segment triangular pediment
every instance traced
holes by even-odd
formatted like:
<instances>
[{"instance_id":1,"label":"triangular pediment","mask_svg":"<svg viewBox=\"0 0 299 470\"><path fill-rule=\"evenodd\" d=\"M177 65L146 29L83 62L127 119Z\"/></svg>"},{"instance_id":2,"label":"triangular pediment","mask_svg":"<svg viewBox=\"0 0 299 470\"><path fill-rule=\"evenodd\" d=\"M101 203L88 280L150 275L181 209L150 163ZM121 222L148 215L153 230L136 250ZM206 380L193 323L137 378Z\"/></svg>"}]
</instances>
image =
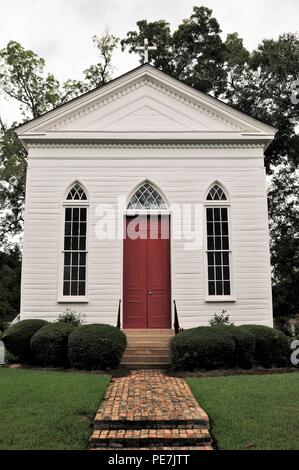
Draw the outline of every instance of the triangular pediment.
<instances>
[{"instance_id":1,"label":"triangular pediment","mask_svg":"<svg viewBox=\"0 0 299 470\"><path fill-rule=\"evenodd\" d=\"M20 138L38 136L46 138L91 138L95 139L108 138L121 138L121 134L132 139L137 134L141 134L148 138L175 138L179 135L180 139L189 138L200 139L209 137L213 138L217 135L236 137L244 136L260 136L266 139L272 137L275 133L275 129L231 108L225 104L180 82L148 65L146 65L134 70L100 88L86 94L18 128L17 132Z\"/></svg>"}]
</instances>

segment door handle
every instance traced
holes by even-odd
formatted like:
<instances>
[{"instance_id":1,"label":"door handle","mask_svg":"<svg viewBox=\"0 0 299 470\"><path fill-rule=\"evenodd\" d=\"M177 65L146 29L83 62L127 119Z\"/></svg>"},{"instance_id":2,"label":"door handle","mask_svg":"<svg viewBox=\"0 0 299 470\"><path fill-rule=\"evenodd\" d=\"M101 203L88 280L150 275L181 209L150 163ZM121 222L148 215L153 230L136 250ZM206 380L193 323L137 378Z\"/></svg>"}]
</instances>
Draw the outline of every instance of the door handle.
<instances>
[{"instance_id":1,"label":"door handle","mask_svg":"<svg viewBox=\"0 0 299 470\"><path fill-rule=\"evenodd\" d=\"M152 292L150 291L149 290L148 295L152 295Z\"/></svg>"}]
</instances>

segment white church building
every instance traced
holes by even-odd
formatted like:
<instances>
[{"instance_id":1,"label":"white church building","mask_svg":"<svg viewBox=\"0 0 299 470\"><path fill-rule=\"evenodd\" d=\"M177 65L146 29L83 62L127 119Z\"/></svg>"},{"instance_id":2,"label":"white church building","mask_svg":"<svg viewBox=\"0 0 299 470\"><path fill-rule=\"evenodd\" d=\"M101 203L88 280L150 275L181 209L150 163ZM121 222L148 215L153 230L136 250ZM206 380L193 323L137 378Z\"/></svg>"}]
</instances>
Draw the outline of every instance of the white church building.
<instances>
[{"instance_id":1,"label":"white church building","mask_svg":"<svg viewBox=\"0 0 299 470\"><path fill-rule=\"evenodd\" d=\"M66 307L85 313L87 322L117 325L118 315L122 329L171 329L174 323L174 300L182 329L207 324L214 314L225 310L235 324L253 323L272 326L271 279L264 152L274 137L276 129L254 119L146 64L19 127L16 132L28 152L28 161L21 296L21 319L40 318L54 321Z\"/></svg>"}]
</instances>

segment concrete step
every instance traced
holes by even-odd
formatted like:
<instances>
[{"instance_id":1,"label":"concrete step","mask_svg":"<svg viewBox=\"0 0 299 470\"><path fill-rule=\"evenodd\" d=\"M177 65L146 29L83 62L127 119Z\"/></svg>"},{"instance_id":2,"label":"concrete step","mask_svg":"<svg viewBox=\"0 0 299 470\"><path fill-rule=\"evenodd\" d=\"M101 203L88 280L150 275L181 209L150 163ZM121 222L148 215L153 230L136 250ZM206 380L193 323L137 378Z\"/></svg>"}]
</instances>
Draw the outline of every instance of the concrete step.
<instances>
[{"instance_id":1,"label":"concrete step","mask_svg":"<svg viewBox=\"0 0 299 470\"><path fill-rule=\"evenodd\" d=\"M134 354L134 355L127 354L123 356L121 363L126 365L129 364L140 364L138 365L147 364L170 364L170 360L169 355L160 355L152 356L142 355L138 355Z\"/></svg>"},{"instance_id":2,"label":"concrete step","mask_svg":"<svg viewBox=\"0 0 299 470\"><path fill-rule=\"evenodd\" d=\"M166 339L154 338L150 339L146 338L139 337L141 338L136 338L132 339L132 338L127 339L127 346L130 347L141 347L143 346L147 348L154 347L152 348L159 347L169 348L170 339Z\"/></svg>"},{"instance_id":3,"label":"concrete step","mask_svg":"<svg viewBox=\"0 0 299 470\"><path fill-rule=\"evenodd\" d=\"M92 447L99 447L106 448L110 447L115 448L123 448L134 447L138 448L165 447L198 446L196 447L211 445L211 440L209 432L207 429L141 429L139 430L95 430L91 436L90 443Z\"/></svg>"},{"instance_id":4,"label":"concrete step","mask_svg":"<svg viewBox=\"0 0 299 470\"><path fill-rule=\"evenodd\" d=\"M174 334L174 330L168 329L126 329L124 330L123 330L126 335L149 335L169 336L173 336Z\"/></svg>"},{"instance_id":5,"label":"concrete step","mask_svg":"<svg viewBox=\"0 0 299 470\"><path fill-rule=\"evenodd\" d=\"M123 357L135 355L140 356L154 356L152 357L161 356L165 356L169 357L169 352L168 348L162 347L153 348L133 347L127 347L126 349Z\"/></svg>"}]
</instances>

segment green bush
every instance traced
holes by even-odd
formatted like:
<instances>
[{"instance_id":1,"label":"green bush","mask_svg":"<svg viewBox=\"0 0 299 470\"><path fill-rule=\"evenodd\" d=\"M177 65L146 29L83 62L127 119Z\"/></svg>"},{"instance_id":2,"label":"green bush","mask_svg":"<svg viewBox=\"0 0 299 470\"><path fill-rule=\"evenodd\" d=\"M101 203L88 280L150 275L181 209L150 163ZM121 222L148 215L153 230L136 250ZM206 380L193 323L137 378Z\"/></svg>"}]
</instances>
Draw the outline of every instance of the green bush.
<instances>
[{"instance_id":1,"label":"green bush","mask_svg":"<svg viewBox=\"0 0 299 470\"><path fill-rule=\"evenodd\" d=\"M104 324L89 324L77 327L69 336L68 348L69 360L72 366L81 369L97 369L117 368L120 362L126 346L126 337L124 333L118 329L112 326Z\"/></svg>"},{"instance_id":2,"label":"green bush","mask_svg":"<svg viewBox=\"0 0 299 470\"><path fill-rule=\"evenodd\" d=\"M223 327L198 327L192 329L186 330L173 337L170 344L170 349L172 365L175 369L191 370L198 369L213 369L229 367L233 366L234 362L235 346L235 342L230 333Z\"/></svg>"},{"instance_id":3,"label":"green bush","mask_svg":"<svg viewBox=\"0 0 299 470\"><path fill-rule=\"evenodd\" d=\"M230 325L226 325L228 326L215 327L231 335L235 343L234 365L238 367L246 369L250 369L254 365L255 351L256 342L255 335L246 330L236 326Z\"/></svg>"},{"instance_id":4,"label":"green bush","mask_svg":"<svg viewBox=\"0 0 299 470\"><path fill-rule=\"evenodd\" d=\"M17 357L20 362L30 363L34 360L30 346L31 337L42 327L48 323L44 320L36 319L29 319L27 320L23 320L9 327L4 334L2 338L6 348L15 356Z\"/></svg>"},{"instance_id":5,"label":"green bush","mask_svg":"<svg viewBox=\"0 0 299 470\"><path fill-rule=\"evenodd\" d=\"M36 363L43 366L66 367L68 364L68 340L69 334L76 328L73 325L61 322L47 324L38 330L31 338L31 347Z\"/></svg>"},{"instance_id":6,"label":"green bush","mask_svg":"<svg viewBox=\"0 0 299 470\"><path fill-rule=\"evenodd\" d=\"M58 320L56 321L65 323L70 324L76 327L84 323L85 322L86 314L84 313L74 311L69 308L65 308L64 312L60 314L59 313Z\"/></svg>"},{"instance_id":7,"label":"green bush","mask_svg":"<svg viewBox=\"0 0 299 470\"><path fill-rule=\"evenodd\" d=\"M290 361L290 353L291 355L288 339L285 334L278 330L266 326L258 325L242 325L240 328L244 331L254 334L256 338L255 357L255 363L264 367L279 367L288 365Z\"/></svg>"}]
</instances>

